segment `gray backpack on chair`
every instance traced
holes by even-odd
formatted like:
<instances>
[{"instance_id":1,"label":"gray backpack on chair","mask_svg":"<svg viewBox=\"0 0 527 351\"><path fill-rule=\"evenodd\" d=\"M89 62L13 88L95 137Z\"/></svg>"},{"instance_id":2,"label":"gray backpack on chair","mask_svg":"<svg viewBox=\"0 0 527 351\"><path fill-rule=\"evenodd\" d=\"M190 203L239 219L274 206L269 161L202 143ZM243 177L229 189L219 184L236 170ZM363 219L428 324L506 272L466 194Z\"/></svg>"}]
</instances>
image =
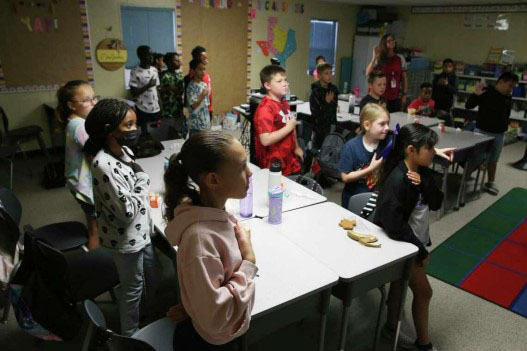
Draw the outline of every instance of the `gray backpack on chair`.
<instances>
[{"instance_id":1,"label":"gray backpack on chair","mask_svg":"<svg viewBox=\"0 0 527 351\"><path fill-rule=\"evenodd\" d=\"M321 172L325 175L336 179L340 179L340 173L338 169L338 165L340 158L341 151L346 143L346 137L349 132L347 131L340 133L333 131L326 136L321 146L318 161L321 168Z\"/></svg>"}]
</instances>

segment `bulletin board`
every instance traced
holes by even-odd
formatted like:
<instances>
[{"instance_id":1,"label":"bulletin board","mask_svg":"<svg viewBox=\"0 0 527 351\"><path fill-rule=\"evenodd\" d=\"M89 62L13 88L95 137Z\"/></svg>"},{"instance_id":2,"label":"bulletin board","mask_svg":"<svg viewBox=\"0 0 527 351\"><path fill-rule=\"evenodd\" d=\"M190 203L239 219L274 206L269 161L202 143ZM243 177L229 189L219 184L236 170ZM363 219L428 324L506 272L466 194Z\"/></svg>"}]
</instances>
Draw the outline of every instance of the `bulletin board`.
<instances>
[{"instance_id":1,"label":"bulletin board","mask_svg":"<svg viewBox=\"0 0 527 351\"><path fill-rule=\"evenodd\" d=\"M8 0L0 1L0 57L0 93L36 91L55 90L62 84L72 79L82 79L93 83L93 75L88 22L85 0Z\"/></svg>"},{"instance_id":2,"label":"bulletin board","mask_svg":"<svg viewBox=\"0 0 527 351\"><path fill-rule=\"evenodd\" d=\"M206 48L209 60L207 71L211 75L213 99L212 103L214 112L219 114L230 111L236 106L247 101L246 93L247 89L248 37L248 2L241 0L229 0L230 7L224 6L212 6L202 1L190 0L181 0L182 25L182 35L183 69L184 75L188 72L192 49L199 44ZM215 3L220 5L228 2L216 1Z\"/></svg>"}]
</instances>

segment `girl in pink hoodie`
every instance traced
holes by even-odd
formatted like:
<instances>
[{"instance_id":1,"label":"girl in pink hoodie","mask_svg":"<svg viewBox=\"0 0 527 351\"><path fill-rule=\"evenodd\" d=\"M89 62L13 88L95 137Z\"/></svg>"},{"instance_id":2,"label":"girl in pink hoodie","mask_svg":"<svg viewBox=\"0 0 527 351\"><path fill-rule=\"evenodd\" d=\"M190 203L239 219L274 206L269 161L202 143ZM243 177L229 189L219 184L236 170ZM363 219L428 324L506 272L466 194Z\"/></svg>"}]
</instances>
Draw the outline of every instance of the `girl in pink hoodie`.
<instances>
[{"instance_id":1,"label":"girl in pink hoodie","mask_svg":"<svg viewBox=\"0 0 527 351\"><path fill-rule=\"evenodd\" d=\"M174 350L237 350L236 338L248 330L255 293L254 277L258 271L249 233L240 225L234 217L225 211L225 204L228 198L240 199L245 197L249 186L249 179L252 174L248 166L245 150L235 138L226 134L209 131L203 131L190 137L184 144L180 153L171 157L169 166L164 176L166 193L165 198L167 226L165 233L171 244L178 246L177 259L177 271L184 313L188 318L178 324L174 336ZM182 306L174 306L168 314L173 316L182 311ZM199 186L199 190L191 182Z\"/></svg>"}]
</instances>

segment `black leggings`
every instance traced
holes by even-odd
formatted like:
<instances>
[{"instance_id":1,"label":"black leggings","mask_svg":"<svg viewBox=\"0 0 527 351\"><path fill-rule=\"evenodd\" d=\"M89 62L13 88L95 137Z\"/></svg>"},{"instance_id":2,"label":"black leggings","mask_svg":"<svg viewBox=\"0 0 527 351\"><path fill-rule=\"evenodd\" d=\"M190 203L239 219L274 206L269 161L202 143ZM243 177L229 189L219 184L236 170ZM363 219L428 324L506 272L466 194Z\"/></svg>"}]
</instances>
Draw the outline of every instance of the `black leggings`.
<instances>
[{"instance_id":1,"label":"black leggings","mask_svg":"<svg viewBox=\"0 0 527 351\"><path fill-rule=\"evenodd\" d=\"M177 324L174 334L173 341L173 347L174 351L236 351L240 350L239 345L239 340L235 339L223 345L212 345L207 342L198 334L193 326L191 319L187 318L186 320Z\"/></svg>"}]
</instances>

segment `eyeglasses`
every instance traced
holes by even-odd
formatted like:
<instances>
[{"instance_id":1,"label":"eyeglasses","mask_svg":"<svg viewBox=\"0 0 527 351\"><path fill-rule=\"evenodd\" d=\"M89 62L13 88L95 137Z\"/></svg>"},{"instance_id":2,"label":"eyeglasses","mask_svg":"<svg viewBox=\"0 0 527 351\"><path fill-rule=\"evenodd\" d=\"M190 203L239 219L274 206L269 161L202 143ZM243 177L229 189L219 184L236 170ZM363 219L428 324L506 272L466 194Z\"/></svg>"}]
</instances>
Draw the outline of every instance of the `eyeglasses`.
<instances>
[{"instance_id":1,"label":"eyeglasses","mask_svg":"<svg viewBox=\"0 0 527 351\"><path fill-rule=\"evenodd\" d=\"M72 102L82 103L83 104L96 103L100 100L100 96L96 95L98 96L94 96L91 98L87 98L81 101L72 100Z\"/></svg>"},{"instance_id":2,"label":"eyeglasses","mask_svg":"<svg viewBox=\"0 0 527 351\"><path fill-rule=\"evenodd\" d=\"M385 42L396 42L396 40L394 39L389 39Z\"/></svg>"}]
</instances>

